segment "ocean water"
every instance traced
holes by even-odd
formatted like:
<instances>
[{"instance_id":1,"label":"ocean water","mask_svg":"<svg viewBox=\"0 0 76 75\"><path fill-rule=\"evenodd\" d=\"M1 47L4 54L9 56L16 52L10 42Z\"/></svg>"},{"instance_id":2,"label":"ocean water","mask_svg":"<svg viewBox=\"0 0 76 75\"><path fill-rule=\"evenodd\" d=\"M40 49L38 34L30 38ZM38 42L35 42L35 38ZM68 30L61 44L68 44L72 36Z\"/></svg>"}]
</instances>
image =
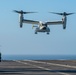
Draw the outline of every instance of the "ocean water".
<instances>
[{"instance_id":1,"label":"ocean water","mask_svg":"<svg viewBox=\"0 0 76 75\"><path fill-rule=\"evenodd\" d=\"M2 60L76 60L76 55L2 55Z\"/></svg>"}]
</instances>

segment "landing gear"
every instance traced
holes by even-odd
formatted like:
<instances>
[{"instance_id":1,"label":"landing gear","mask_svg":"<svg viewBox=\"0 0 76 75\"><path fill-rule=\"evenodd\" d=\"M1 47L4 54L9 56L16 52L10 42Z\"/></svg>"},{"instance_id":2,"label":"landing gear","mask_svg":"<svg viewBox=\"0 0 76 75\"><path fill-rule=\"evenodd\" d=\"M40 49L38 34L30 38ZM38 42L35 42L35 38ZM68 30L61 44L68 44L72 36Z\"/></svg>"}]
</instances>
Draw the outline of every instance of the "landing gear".
<instances>
[{"instance_id":1,"label":"landing gear","mask_svg":"<svg viewBox=\"0 0 76 75\"><path fill-rule=\"evenodd\" d=\"M47 32L47 35L49 35L49 32Z\"/></svg>"},{"instance_id":2,"label":"landing gear","mask_svg":"<svg viewBox=\"0 0 76 75\"><path fill-rule=\"evenodd\" d=\"M37 32L34 33L37 34Z\"/></svg>"}]
</instances>

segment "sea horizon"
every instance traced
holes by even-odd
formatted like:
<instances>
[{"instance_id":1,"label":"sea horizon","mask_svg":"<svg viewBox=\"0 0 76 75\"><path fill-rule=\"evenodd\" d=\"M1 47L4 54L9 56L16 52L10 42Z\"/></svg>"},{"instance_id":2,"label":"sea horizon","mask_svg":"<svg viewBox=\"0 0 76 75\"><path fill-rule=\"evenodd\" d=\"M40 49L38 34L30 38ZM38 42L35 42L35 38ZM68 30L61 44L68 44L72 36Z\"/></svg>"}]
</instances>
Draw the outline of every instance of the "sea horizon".
<instances>
[{"instance_id":1,"label":"sea horizon","mask_svg":"<svg viewBox=\"0 0 76 75\"><path fill-rule=\"evenodd\" d=\"M2 60L76 60L76 55L2 55Z\"/></svg>"}]
</instances>

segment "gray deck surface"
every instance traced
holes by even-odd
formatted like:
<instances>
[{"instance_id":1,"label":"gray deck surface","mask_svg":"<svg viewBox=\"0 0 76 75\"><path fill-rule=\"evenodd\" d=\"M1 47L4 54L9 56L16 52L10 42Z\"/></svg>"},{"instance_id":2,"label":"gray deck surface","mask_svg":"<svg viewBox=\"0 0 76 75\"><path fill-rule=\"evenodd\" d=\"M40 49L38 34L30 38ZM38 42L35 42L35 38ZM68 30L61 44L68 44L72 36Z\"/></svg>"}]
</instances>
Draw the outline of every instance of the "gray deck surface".
<instances>
[{"instance_id":1,"label":"gray deck surface","mask_svg":"<svg viewBox=\"0 0 76 75\"><path fill-rule=\"evenodd\" d=\"M33 60L20 60L22 61L16 60L18 61L10 60L2 60L4 61L0 62L0 75L76 75L76 61L74 60L39 60L41 61L37 60L39 61L35 60L37 61Z\"/></svg>"}]
</instances>

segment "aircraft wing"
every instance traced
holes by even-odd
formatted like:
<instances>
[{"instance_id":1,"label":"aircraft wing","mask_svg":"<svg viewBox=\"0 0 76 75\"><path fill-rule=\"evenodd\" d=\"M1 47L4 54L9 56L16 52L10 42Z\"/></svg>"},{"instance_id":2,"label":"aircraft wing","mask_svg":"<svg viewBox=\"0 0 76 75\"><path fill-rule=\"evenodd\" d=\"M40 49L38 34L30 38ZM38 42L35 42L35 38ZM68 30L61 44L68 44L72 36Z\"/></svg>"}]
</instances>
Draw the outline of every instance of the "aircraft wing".
<instances>
[{"instance_id":1,"label":"aircraft wing","mask_svg":"<svg viewBox=\"0 0 76 75\"><path fill-rule=\"evenodd\" d=\"M23 20L23 23L34 24L39 24L39 21L27 20Z\"/></svg>"},{"instance_id":2,"label":"aircraft wing","mask_svg":"<svg viewBox=\"0 0 76 75\"><path fill-rule=\"evenodd\" d=\"M63 24L63 22L61 21L55 21L53 22L46 22L47 25L54 25Z\"/></svg>"}]
</instances>

